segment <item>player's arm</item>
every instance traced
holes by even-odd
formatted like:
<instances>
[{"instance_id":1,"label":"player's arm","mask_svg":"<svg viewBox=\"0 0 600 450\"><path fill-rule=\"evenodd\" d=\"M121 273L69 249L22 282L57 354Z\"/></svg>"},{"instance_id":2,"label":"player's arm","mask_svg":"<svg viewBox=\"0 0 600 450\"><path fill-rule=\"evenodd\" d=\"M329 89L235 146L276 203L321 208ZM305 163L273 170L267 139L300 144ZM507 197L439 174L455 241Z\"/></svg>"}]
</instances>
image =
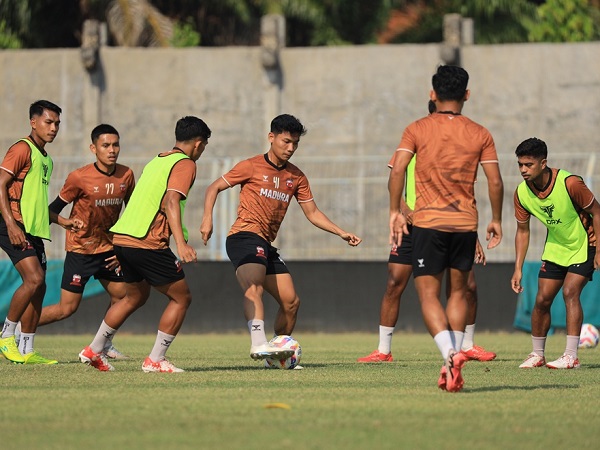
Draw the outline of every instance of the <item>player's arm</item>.
<instances>
[{"instance_id":1,"label":"player's arm","mask_svg":"<svg viewBox=\"0 0 600 450\"><path fill-rule=\"evenodd\" d=\"M204 245L206 245L212 234L213 230L213 210L219 193L229 188L230 186L223 177L220 177L211 184L205 191L204 210L203 216L200 228L200 231Z\"/></svg>"},{"instance_id":2,"label":"player's arm","mask_svg":"<svg viewBox=\"0 0 600 450\"><path fill-rule=\"evenodd\" d=\"M355 235L347 232L341 229L326 216L317 206L313 199L306 202L300 202L299 204L304 214L311 223L317 227L323 230L337 235L347 242L350 246L355 246L359 245L362 239Z\"/></svg>"},{"instance_id":3,"label":"player's arm","mask_svg":"<svg viewBox=\"0 0 600 450\"><path fill-rule=\"evenodd\" d=\"M390 171L388 182L389 202L389 211L390 245L395 245L400 246L403 234L408 234L408 229L406 220L401 211L401 201L404 191L406 179L406 170L414 154L407 151L398 151L393 165Z\"/></svg>"},{"instance_id":4,"label":"player's arm","mask_svg":"<svg viewBox=\"0 0 600 450\"><path fill-rule=\"evenodd\" d=\"M182 223L180 202L185 196L176 190L168 189L163 200L163 209L165 214L174 240L177 247L177 250L180 261L184 263L196 262L197 260L196 250L187 243L184 236Z\"/></svg>"},{"instance_id":5,"label":"player's arm","mask_svg":"<svg viewBox=\"0 0 600 450\"><path fill-rule=\"evenodd\" d=\"M596 270L600 270L600 209L600 205L598 201L594 197L594 199L590 206L584 209L586 212L592 216L594 232L596 237L596 253L594 261L594 267Z\"/></svg>"},{"instance_id":6,"label":"player's arm","mask_svg":"<svg viewBox=\"0 0 600 450\"><path fill-rule=\"evenodd\" d=\"M13 216L10 205L8 190L8 185L13 181L13 175L6 170L0 169L0 212L6 224L8 234L11 244L21 248L25 245L26 241L24 232L22 230L17 224Z\"/></svg>"},{"instance_id":7,"label":"player's arm","mask_svg":"<svg viewBox=\"0 0 600 450\"><path fill-rule=\"evenodd\" d=\"M487 228L486 239L488 243L487 249L495 248L502 240L502 208L504 193L503 181L500 173L499 164L496 162L481 164L488 183L488 192L492 213L492 219Z\"/></svg>"},{"instance_id":8,"label":"player's arm","mask_svg":"<svg viewBox=\"0 0 600 450\"><path fill-rule=\"evenodd\" d=\"M55 200L49 205L49 215L51 223L55 223L67 230L75 231L79 230L83 228L83 221L77 218L66 218L60 215L60 212L69 204L57 195Z\"/></svg>"},{"instance_id":9,"label":"player's arm","mask_svg":"<svg viewBox=\"0 0 600 450\"><path fill-rule=\"evenodd\" d=\"M521 284L522 278L522 271L530 240L530 228L529 221L525 222L517 222L517 227L515 237L515 267L513 275L511 279L511 287L515 293L520 293L524 290Z\"/></svg>"}]
</instances>

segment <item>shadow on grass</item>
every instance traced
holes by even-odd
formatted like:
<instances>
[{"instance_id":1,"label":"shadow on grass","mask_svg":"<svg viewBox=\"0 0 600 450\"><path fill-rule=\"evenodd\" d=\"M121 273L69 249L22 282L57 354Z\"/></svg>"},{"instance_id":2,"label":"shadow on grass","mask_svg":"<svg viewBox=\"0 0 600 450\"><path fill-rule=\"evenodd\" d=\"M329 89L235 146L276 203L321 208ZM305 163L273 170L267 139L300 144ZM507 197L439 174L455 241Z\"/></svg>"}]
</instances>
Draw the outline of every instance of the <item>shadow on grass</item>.
<instances>
[{"instance_id":1,"label":"shadow on grass","mask_svg":"<svg viewBox=\"0 0 600 450\"><path fill-rule=\"evenodd\" d=\"M466 388L463 392L466 394L472 393L504 391L505 390L526 391L558 389L579 389L581 385L577 384L572 385L560 384L553 384L549 385L527 386L513 386L509 385L501 386L489 386L478 388Z\"/></svg>"}]
</instances>

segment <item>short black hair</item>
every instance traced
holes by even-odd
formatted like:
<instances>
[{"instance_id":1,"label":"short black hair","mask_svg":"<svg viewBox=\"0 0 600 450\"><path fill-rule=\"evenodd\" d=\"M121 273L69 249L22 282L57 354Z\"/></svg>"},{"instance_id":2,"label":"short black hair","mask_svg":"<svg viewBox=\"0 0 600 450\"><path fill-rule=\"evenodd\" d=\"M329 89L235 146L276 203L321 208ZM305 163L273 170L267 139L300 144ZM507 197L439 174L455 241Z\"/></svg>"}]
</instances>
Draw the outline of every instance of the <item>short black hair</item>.
<instances>
[{"instance_id":1,"label":"short black hair","mask_svg":"<svg viewBox=\"0 0 600 450\"><path fill-rule=\"evenodd\" d=\"M211 136L211 131L205 122L200 118L193 116L185 116L177 121L175 129L175 136L177 141L180 142L190 141L196 138L200 138L206 142Z\"/></svg>"},{"instance_id":2,"label":"short black hair","mask_svg":"<svg viewBox=\"0 0 600 450\"><path fill-rule=\"evenodd\" d=\"M93 129L91 133L91 139L94 144L97 141L101 135L106 134L112 134L116 135L120 137L118 132L112 125L106 124L100 124Z\"/></svg>"},{"instance_id":3,"label":"short black hair","mask_svg":"<svg viewBox=\"0 0 600 450\"><path fill-rule=\"evenodd\" d=\"M548 152L546 143L542 140L535 137L533 137L525 140L518 145L514 154L518 157L526 156L535 158L540 159L547 159Z\"/></svg>"},{"instance_id":4,"label":"short black hair","mask_svg":"<svg viewBox=\"0 0 600 450\"><path fill-rule=\"evenodd\" d=\"M301 122L295 116L288 114L283 114L274 118L271 123L270 131L275 134L279 134L287 132L291 135L304 135L307 131Z\"/></svg>"},{"instance_id":5,"label":"short black hair","mask_svg":"<svg viewBox=\"0 0 600 450\"><path fill-rule=\"evenodd\" d=\"M57 105L49 101L45 100L38 100L30 105L29 112L29 118L31 119L35 116L41 116L45 109L55 112L59 115L62 113L62 109Z\"/></svg>"},{"instance_id":6,"label":"short black hair","mask_svg":"<svg viewBox=\"0 0 600 450\"><path fill-rule=\"evenodd\" d=\"M458 66L442 65L438 67L436 74L433 75L432 80L432 86L439 100L444 101L460 101L464 99L466 92L469 79L469 76L466 70Z\"/></svg>"}]
</instances>

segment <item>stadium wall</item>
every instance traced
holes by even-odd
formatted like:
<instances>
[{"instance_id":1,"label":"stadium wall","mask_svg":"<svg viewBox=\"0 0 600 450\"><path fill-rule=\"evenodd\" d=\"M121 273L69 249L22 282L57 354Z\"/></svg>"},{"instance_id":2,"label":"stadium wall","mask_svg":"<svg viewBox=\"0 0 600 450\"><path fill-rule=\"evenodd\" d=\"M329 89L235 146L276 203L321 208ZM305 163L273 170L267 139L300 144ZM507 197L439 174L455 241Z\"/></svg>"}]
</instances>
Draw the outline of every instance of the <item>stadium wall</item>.
<instances>
[{"instance_id":1,"label":"stadium wall","mask_svg":"<svg viewBox=\"0 0 600 450\"><path fill-rule=\"evenodd\" d=\"M385 289L387 277L387 262L338 262L293 261L288 263L301 300L301 304L296 332L378 332L380 302ZM242 294L236 280L233 268L229 262L202 262L185 266L186 278L192 290L193 300L181 332L186 333L230 332L247 332L242 306ZM514 265L498 263L476 268L479 298L478 331L514 331L513 323L518 298L509 287ZM85 299L76 314L63 321L43 327L39 333L95 333L108 304L108 298L104 293ZM129 318L120 331L126 333L154 333L167 299L154 290L146 304ZM397 330L421 332L425 331L414 286L410 281L402 300ZM266 321L267 329L272 329L277 303L265 293Z\"/></svg>"}]
</instances>

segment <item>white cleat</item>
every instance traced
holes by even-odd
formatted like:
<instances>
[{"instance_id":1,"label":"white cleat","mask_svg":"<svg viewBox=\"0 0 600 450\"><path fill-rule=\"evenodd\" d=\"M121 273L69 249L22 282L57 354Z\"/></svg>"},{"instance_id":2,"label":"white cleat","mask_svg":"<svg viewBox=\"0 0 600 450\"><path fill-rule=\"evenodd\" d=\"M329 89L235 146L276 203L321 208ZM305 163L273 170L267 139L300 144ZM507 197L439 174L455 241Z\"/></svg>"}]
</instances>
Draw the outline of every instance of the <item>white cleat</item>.
<instances>
[{"instance_id":1,"label":"white cleat","mask_svg":"<svg viewBox=\"0 0 600 450\"><path fill-rule=\"evenodd\" d=\"M260 360L269 358L278 359L286 359L292 356L296 351L289 349L283 349L272 345L268 343L264 344L259 346L252 346L250 352L250 357L255 360Z\"/></svg>"}]
</instances>

